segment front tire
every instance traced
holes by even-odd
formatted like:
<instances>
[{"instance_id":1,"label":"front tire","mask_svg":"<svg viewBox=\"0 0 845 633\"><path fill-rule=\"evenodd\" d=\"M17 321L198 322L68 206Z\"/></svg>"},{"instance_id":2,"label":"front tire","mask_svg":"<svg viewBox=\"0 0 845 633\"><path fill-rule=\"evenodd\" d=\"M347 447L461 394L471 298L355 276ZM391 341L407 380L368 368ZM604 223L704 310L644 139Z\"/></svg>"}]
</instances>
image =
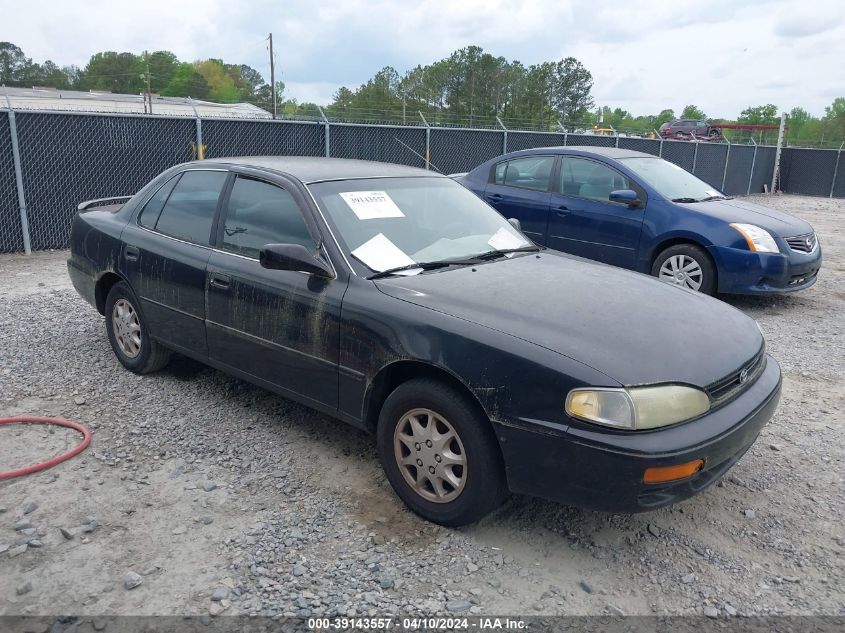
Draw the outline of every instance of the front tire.
<instances>
[{"instance_id":1,"label":"front tire","mask_svg":"<svg viewBox=\"0 0 845 633\"><path fill-rule=\"evenodd\" d=\"M446 526L459 526L477 521L501 504L508 494L503 463L489 420L467 396L446 384L430 379L414 379L401 385L388 396L380 412L377 433L378 452L385 472L394 490L410 509L425 519Z\"/></svg>"},{"instance_id":2,"label":"front tire","mask_svg":"<svg viewBox=\"0 0 845 633\"><path fill-rule=\"evenodd\" d=\"M656 257L651 270L651 274L661 280L709 295L713 295L716 291L717 285L716 271L711 259L704 249L694 244L677 244L664 250Z\"/></svg>"},{"instance_id":3,"label":"front tire","mask_svg":"<svg viewBox=\"0 0 845 633\"><path fill-rule=\"evenodd\" d=\"M146 374L163 368L170 360L171 352L152 339L139 309L139 301L130 288L125 282L117 282L109 291L105 306L106 328L109 341L116 356L124 367L137 374Z\"/></svg>"}]
</instances>

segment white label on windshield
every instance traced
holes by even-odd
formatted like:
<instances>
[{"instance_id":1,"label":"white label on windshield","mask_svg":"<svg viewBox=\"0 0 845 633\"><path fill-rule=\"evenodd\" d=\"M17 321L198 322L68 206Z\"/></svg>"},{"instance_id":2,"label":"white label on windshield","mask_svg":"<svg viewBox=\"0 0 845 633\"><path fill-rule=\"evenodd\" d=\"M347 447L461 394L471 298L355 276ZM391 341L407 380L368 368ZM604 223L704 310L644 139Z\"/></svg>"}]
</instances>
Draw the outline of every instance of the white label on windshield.
<instances>
[{"instance_id":1,"label":"white label on windshield","mask_svg":"<svg viewBox=\"0 0 845 633\"><path fill-rule=\"evenodd\" d=\"M488 244L493 248L497 250L503 250L513 248L519 248L526 245L523 240L504 228L499 228L495 234L488 240Z\"/></svg>"},{"instance_id":2,"label":"white label on windshield","mask_svg":"<svg viewBox=\"0 0 845 633\"><path fill-rule=\"evenodd\" d=\"M360 220L397 217L404 217L403 213L385 191L358 191L356 192L340 192L339 194Z\"/></svg>"},{"instance_id":3,"label":"white label on windshield","mask_svg":"<svg viewBox=\"0 0 845 633\"><path fill-rule=\"evenodd\" d=\"M350 253L371 269L379 272L398 267L411 265L415 263L411 258L381 233L380 233Z\"/></svg>"},{"instance_id":4,"label":"white label on windshield","mask_svg":"<svg viewBox=\"0 0 845 633\"><path fill-rule=\"evenodd\" d=\"M719 192L715 190L710 189L705 191L705 193L709 196L719 196L721 195Z\"/></svg>"}]
</instances>

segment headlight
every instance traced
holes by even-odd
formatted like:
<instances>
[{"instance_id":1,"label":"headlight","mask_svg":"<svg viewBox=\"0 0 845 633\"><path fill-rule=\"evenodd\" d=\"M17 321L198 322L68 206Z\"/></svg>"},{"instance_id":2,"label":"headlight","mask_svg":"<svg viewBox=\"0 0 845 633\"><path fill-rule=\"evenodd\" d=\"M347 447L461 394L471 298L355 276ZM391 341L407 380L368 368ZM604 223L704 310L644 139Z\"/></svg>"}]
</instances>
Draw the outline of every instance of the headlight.
<instances>
[{"instance_id":1,"label":"headlight","mask_svg":"<svg viewBox=\"0 0 845 633\"><path fill-rule=\"evenodd\" d=\"M731 223L730 226L739 232L744 238L750 250L756 252L779 252L778 246L771 234L767 231L755 225L742 223Z\"/></svg>"},{"instance_id":2,"label":"headlight","mask_svg":"<svg viewBox=\"0 0 845 633\"><path fill-rule=\"evenodd\" d=\"M635 430L648 429L666 426L697 417L707 412L711 406L707 394L696 388L677 385L664 385L651 387L574 389L567 396L565 410L568 415L591 422L621 429Z\"/></svg>"}]
</instances>

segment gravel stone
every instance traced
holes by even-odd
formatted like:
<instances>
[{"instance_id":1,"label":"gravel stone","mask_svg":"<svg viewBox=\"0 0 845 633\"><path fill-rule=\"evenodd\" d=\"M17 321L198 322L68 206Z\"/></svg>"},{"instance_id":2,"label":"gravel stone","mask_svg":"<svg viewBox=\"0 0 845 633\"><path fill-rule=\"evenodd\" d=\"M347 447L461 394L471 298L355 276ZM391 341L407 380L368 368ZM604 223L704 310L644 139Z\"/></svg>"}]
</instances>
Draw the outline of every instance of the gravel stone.
<instances>
[{"instance_id":1,"label":"gravel stone","mask_svg":"<svg viewBox=\"0 0 845 633\"><path fill-rule=\"evenodd\" d=\"M23 544L9 549L9 557L12 558L16 557L26 552L28 548L28 544Z\"/></svg>"},{"instance_id":2,"label":"gravel stone","mask_svg":"<svg viewBox=\"0 0 845 633\"><path fill-rule=\"evenodd\" d=\"M123 582L123 585L126 590L131 590L139 586L143 582L142 577L138 574L134 572L130 572L125 575Z\"/></svg>"},{"instance_id":3,"label":"gravel stone","mask_svg":"<svg viewBox=\"0 0 845 633\"><path fill-rule=\"evenodd\" d=\"M229 596L229 588L222 586L218 586L213 592L211 598L212 601L218 602L225 599Z\"/></svg>"},{"instance_id":4,"label":"gravel stone","mask_svg":"<svg viewBox=\"0 0 845 633\"><path fill-rule=\"evenodd\" d=\"M14 531L22 531L28 529L32 527L31 519L27 518L23 518L19 520L14 524Z\"/></svg>"},{"instance_id":5,"label":"gravel stone","mask_svg":"<svg viewBox=\"0 0 845 633\"><path fill-rule=\"evenodd\" d=\"M30 593L33 588L32 582L28 581L21 585L16 588L16 595L21 596Z\"/></svg>"},{"instance_id":6,"label":"gravel stone","mask_svg":"<svg viewBox=\"0 0 845 633\"><path fill-rule=\"evenodd\" d=\"M33 500L28 500L24 502L21 510L23 515L29 514L33 512L40 507L40 502Z\"/></svg>"},{"instance_id":7,"label":"gravel stone","mask_svg":"<svg viewBox=\"0 0 845 633\"><path fill-rule=\"evenodd\" d=\"M449 612L456 613L463 613L469 610L472 606L471 602L464 600L454 600L446 603L446 608Z\"/></svg>"},{"instance_id":8,"label":"gravel stone","mask_svg":"<svg viewBox=\"0 0 845 633\"><path fill-rule=\"evenodd\" d=\"M719 617L719 610L712 606L706 606L703 611L704 615L709 618L714 619Z\"/></svg>"}]
</instances>

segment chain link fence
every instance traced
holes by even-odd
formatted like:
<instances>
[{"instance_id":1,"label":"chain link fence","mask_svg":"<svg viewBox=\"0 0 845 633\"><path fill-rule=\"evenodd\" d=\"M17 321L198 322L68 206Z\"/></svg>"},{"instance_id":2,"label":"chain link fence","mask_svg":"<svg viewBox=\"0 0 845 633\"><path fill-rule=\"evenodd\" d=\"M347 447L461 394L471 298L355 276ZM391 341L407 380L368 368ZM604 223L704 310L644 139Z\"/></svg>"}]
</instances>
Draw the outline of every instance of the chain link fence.
<instances>
[{"instance_id":1,"label":"chain link fence","mask_svg":"<svg viewBox=\"0 0 845 633\"><path fill-rule=\"evenodd\" d=\"M204 154L205 158L253 155L287 155L326 156L388 162L433 169L446 174L468 171L485 161L507 151L556 146L617 147L659 156L697 175L715 189L734 196L760 192L772 179L776 147L708 142L690 142L620 136L608 136L520 130L361 124L323 120L305 121L202 118L39 111L15 111L17 140L31 247L37 250L67 247L69 225L79 202L89 199L134 193L161 171ZM786 148L781 155L780 189L793 193L845 197L845 166L841 151ZM0 252L23 251L25 243L13 156L12 112L0 109Z\"/></svg>"},{"instance_id":2,"label":"chain link fence","mask_svg":"<svg viewBox=\"0 0 845 633\"><path fill-rule=\"evenodd\" d=\"M17 193L13 158L12 141L9 118L4 113L0 113L0 155L0 252L10 252L21 251L24 247L20 211Z\"/></svg>"}]
</instances>

